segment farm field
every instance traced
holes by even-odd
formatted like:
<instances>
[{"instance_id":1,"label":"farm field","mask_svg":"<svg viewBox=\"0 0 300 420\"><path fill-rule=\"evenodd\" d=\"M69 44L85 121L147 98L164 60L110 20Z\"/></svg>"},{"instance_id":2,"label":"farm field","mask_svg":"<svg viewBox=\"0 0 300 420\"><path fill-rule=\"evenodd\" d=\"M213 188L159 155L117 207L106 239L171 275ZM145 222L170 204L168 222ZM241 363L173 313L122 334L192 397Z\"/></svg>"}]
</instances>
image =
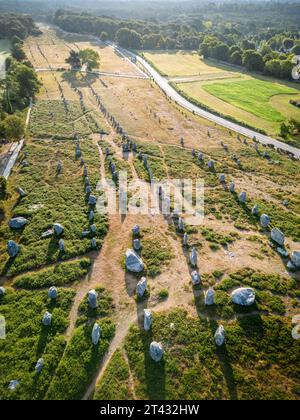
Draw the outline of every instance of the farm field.
<instances>
[{"instance_id":1,"label":"farm field","mask_svg":"<svg viewBox=\"0 0 300 420\"><path fill-rule=\"evenodd\" d=\"M43 85L34 106L25 144L8 183L8 195L4 203L4 218L0 226L0 285L6 289L0 299L0 314L5 316L9 340L0 340L0 363L5 364L5 374L0 379L0 399L151 399L299 399L300 386L299 371L300 341L292 339L293 318L300 311L300 272L287 269L289 259L280 255L270 238L270 230L276 227L285 233L285 248L289 254L300 248L299 162L286 155L229 132L183 110L164 96L153 81L104 76L98 77L72 73L67 70L39 73ZM108 201L107 183L112 180L110 160L118 170L126 170L129 179L138 185L144 180L149 191L149 172L139 153L147 157L147 164L156 179L203 179L205 184L205 216L202 225L193 226L183 214L184 229L188 236L187 246L183 247L183 233L173 217L154 213L151 205L148 214L103 214L88 202L87 184L95 197ZM42 27L44 34L25 43L35 67L47 66L48 60L61 67L70 48L96 48L101 58L100 70L137 75L135 67L109 49L99 47L81 36L62 34L49 27ZM141 254L146 269L140 274L134 274L125 269L125 251L133 246L132 227L137 224L140 228ZM233 304L230 297L231 291L241 286L254 288L256 303L246 308ZM201 284L192 286L190 255L193 246L197 251ZM162 343L165 357L157 364L149 357L149 345L154 340ZM113 118L136 146L136 152L124 153L122 147L126 141L116 129ZM11 230L7 222L14 216L23 216L29 221L21 231ZM186 74L182 63L171 77L199 74L197 56ZM214 334L221 323L226 330L226 344L220 348L215 345ZM8 239L20 244L20 253L14 258L9 258L6 249ZM151 331L144 331L144 309L152 310L153 320ZM146 292L142 298L137 297L136 286L143 275L147 278ZM215 303L211 308L205 305L204 296L210 287L215 289ZM61 235L42 236L57 222L65 228ZM101 339L95 346L92 342L92 330L95 322L100 325ZM42 326L42 316L47 309L54 317L50 327ZM87 293L94 289L97 294L97 308L91 309ZM262 213L269 215L271 221L267 229L261 226L259 217ZM44 370L38 375L35 371L35 364L39 357L44 357ZM50 285L58 288L58 298L53 301L47 296ZM255 83L247 75L227 83ZM19 380L19 386L14 390L7 389L11 380ZM243 191L247 193L247 201L242 204L238 195ZM15 187L21 187L27 195L19 197ZM254 204L259 205L259 215L252 214ZM131 199L137 189L134 185L128 193ZM235 192L229 192L230 181L235 183ZM214 78L220 69L214 67L210 73ZM64 239L64 250L59 249L59 239ZM220 184L220 174L224 174L227 182ZM214 170L207 167L210 160L214 160ZM26 349L30 349L28 358L23 357ZM89 178L84 176L84 164ZM90 241L96 238L96 248Z\"/></svg>"},{"instance_id":2,"label":"farm field","mask_svg":"<svg viewBox=\"0 0 300 420\"><path fill-rule=\"evenodd\" d=\"M228 65L218 65L215 61L203 60L196 54L173 53L169 54L149 53L143 53L161 72L167 76L184 95L224 115L230 116L255 128L266 131L269 135L278 136L281 123L292 118L300 119L300 111L289 103L290 99L300 99L299 85L293 83L283 82L270 78L251 75Z\"/></svg>"}]
</instances>

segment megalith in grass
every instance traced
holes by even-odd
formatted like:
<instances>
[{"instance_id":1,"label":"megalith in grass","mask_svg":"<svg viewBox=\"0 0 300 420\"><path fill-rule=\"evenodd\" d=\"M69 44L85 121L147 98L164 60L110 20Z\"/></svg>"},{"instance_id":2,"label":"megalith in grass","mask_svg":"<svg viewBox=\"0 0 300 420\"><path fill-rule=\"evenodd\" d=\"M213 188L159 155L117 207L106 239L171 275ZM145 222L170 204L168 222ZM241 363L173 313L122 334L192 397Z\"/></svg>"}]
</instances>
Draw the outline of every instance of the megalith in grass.
<instances>
[{"instance_id":1,"label":"megalith in grass","mask_svg":"<svg viewBox=\"0 0 300 420\"><path fill-rule=\"evenodd\" d=\"M49 288L48 292L48 296L49 298L54 300L55 299L56 299L58 294L57 289L57 288L53 286Z\"/></svg>"},{"instance_id":2,"label":"megalith in grass","mask_svg":"<svg viewBox=\"0 0 300 420\"><path fill-rule=\"evenodd\" d=\"M46 311L43 317L42 322L44 326L50 326L52 321L52 314L47 311Z\"/></svg>"},{"instance_id":3,"label":"megalith in grass","mask_svg":"<svg viewBox=\"0 0 300 420\"><path fill-rule=\"evenodd\" d=\"M210 306L214 305L215 301L215 291L211 288L209 288L205 294L205 304L206 306Z\"/></svg>"},{"instance_id":4,"label":"megalith in grass","mask_svg":"<svg viewBox=\"0 0 300 420\"><path fill-rule=\"evenodd\" d=\"M241 192L239 196L239 201L240 203L245 204L247 200L247 193L245 192Z\"/></svg>"},{"instance_id":5,"label":"megalith in grass","mask_svg":"<svg viewBox=\"0 0 300 420\"><path fill-rule=\"evenodd\" d=\"M97 198L93 195L90 195L88 200L88 204L91 206L95 206L97 202Z\"/></svg>"},{"instance_id":6,"label":"megalith in grass","mask_svg":"<svg viewBox=\"0 0 300 420\"><path fill-rule=\"evenodd\" d=\"M296 268L300 268L300 251L294 251L291 256L291 260L293 264Z\"/></svg>"},{"instance_id":7,"label":"megalith in grass","mask_svg":"<svg viewBox=\"0 0 300 420\"><path fill-rule=\"evenodd\" d=\"M236 192L235 191L235 186L234 182L231 182L229 186L229 191L232 193Z\"/></svg>"},{"instance_id":8,"label":"megalith in grass","mask_svg":"<svg viewBox=\"0 0 300 420\"><path fill-rule=\"evenodd\" d=\"M141 258L137 255L135 251L131 249L128 249L126 252L126 260L125 262L127 270L135 273L139 273L143 271L145 267L143 262Z\"/></svg>"},{"instance_id":9,"label":"megalith in grass","mask_svg":"<svg viewBox=\"0 0 300 420\"><path fill-rule=\"evenodd\" d=\"M150 357L151 357L153 361L157 362L161 361L162 357L163 357L164 351L161 343L160 343L153 341L150 345Z\"/></svg>"},{"instance_id":10,"label":"megalith in grass","mask_svg":"<svg viewBox=\"0 0 300 420\"><path fill-rule=\"evenodd\" d=\"M8 389L12 391L16 389L20 384L18 380L14 380L10 381L10 382L8 386Z\"/></svg>"},{"instance_id":11,"label":"megalith in grass","mask_svg":"<svg viewBox=\"0 0 300 420\"><path fill-rule=\"evenodd\" d=\"M225 342L226 337L225 330L223 326L224 325L220 325L217 330L214 336L215 342L218 347L221 347Z\"/></svg>"},{"instance_id":12,"label":"megalith in grass","mask_svg":"<svg viewBox=\"0 0 300 420\"><path fill-rule=\"evenodd\" d=\"M266 214L262 214L260 218L260 223L263 228L267 228L269 226L270 222L271 221L269 216Z\"/></svg>"},{"instance_id":13,"label":"megalith in grass","mask_svg":"<svg viewBox=\"0 0 300 420\"><path fill-rule=\"evenodd\" d=\"M97 345L99 342L101 335L101 331L100 327L98 323L95 323L93 327L92 334L92 341L94 345Z\"/></svg>"},{"instance_id":14,"label":"megalith in grass","mask_svg":"<svg viewBox=\"0 0 300 420\"><path fill-rule=\"evenodd\" d=\"M55 223L53 226L54 233L58 236L62 234L64 231L64 227L59 223Z\"/></svg>"},{"instance_id":15,"label":"megalith in grass","mask_svg":"<svg viewBox=\"0 0 300 420\"><path fill-rule=\"evenodd\" d=\"M139 239L134 239L133 243L133 247L135 251L139 251L142 247L141 242Z\"/></svg>"},{"instance_id":16,"label":"megalith in grass","mask_svg":"<svg viewBox=\"0 0 300 420\"><path fill-rule=\"evenodd\" d=\"M151 329L152 323L153 320L151 311L147 309L144 309L144 329L145 331L149 331Z\"/></svg>"},{"instance_id":17,"label":"megalith in grass","mask_svg":"<svg viewBox=\"0 0 300 420\"><path fill-rule=\"evenodd\" d=\"M243 287L237 289L233 291L231 295L233 303L243 306L250 306L254 304L255 300L255 293L253 289L251 288L243 288Z\"/></svg>"},{"instance_id":18,"label":"megalith in grass","mask_svg":"<svg viewBox=\"0 0 300 420\"><path fill-rule=\"evenodd\" d=\"M12 218L9 222L9 227L12 229L20 229L24 227L28 222L28 220L26 218L22 217L15 217L17 218Z\"/></svg>"},{"instance_id":19,"label":"megalith in grass","mask_svg":"<svg viewBox=\"0 0 300 420\"><path fill-rule=\"evenodd\" d=\"M41 373L42 370L44 365L44 362L43 358L39 358L37 362L35 368L36 373Z\"/></svg>"},{"instance_id":20,"label":"megalith in grass","mask_svg":"<svg viewBox=\"0 0 300 420\"><path fill-rule=\"evenodd\" d=\"M192 282L194 286L197 285L199 285L201 280L201 278L198 272L197 271L193 271L191 274Z\"/></svg>"},{"instance_id":21,"label":"megalith in grass","mask_svg":"<svg viewBox=\"0 0 300 420\"><path fill-rule=\"evenodd\" d=\"M0 297L5 295L5 288L4 287L0 287Z\"/></svg>"},{"instance_id":22,"label":"megalith in grass","mask_svg":"<svg viewBox=\"0 0 300 420\"><path fill-rule=\"evenodd\" d=\"M136 225L132 228L132 232L134 236L138 236L140 233L140 227L137 225Z\"/></svg>"},{"instance_id":23,"label":"megalith in grass","mask_svg":"<svg viewBox=\"0 0 300 420\"><path fill-rule=\"evenodd\" d=\"M20 198L24 198L26 195L26 193L21 187L17 187L17 191L20 197Z\"/></svg>"},{"instance_id":24,"label":"megalith in grass","mask_svg":"<svg viewBox=\"0 0 300 420\"><path fill-rule=\"evenodd\" d=\"M10 257L13 258L17 256L20 251L20 246L12 240L9 240L7 244L7 250Z\"/></svg>"},{"instance_id":25,"label":"megalith in grass","mask_svg":"<svg viewBox=\"0 0 300 420\"><path fill-rule=\"evenodd\" d=\"M93 289L88 292L88 299L89 305L91 309L96 309L98 305L97 300L98 295L96 291Z\"/></svg>"},{"instance_id":26,"label":"megalith in grass","mask_svg":"<svg viewBox=\"0 0 300 420\"><path fill-rule=\"evenodd\" d=\"M147 281L145 277L142 277L140 281L137 283L136 290L137 296L141 298L142 297L143 297L146 291L147 287Z\"/></svg>"}]
</instances>

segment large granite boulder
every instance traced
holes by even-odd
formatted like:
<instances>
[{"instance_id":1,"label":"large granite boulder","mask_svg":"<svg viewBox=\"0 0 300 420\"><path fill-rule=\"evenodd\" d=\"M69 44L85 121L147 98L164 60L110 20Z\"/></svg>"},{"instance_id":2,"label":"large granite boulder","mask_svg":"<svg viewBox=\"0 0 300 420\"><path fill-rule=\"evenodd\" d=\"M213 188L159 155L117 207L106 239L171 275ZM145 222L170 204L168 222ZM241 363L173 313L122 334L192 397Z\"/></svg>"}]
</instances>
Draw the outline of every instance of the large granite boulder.
<instances>
[{"instance_id":1,"label":"large granite boulder","mask_svg":"<svg viewBox=\"0 0 300 420\"><path fill-rule=\"evenodd\" d=\"M52 321L52 314L47 311L46 311L43 317L42 322L44 326L50 326Z\"/></svg>"},{"instance_id":2,"label":"large granite boulder","mask_svg":"<svg viewBox=\"0 0 300 420\"><path fill-rule=\"evenodd\" d=\"M146 292L147 286L147 281L145 277L142 277L140 281L137 283L136 290L137 296L141 298L144 294Z\"/></svg>"},{"instance_id":3,"label":"large granite boulder","mask_svg":"<svg viewBox=\"0 0 300 420\"><path fill-rule=\"evenodd\" d=\"M57 289L57 288L53 286L49 288L48 292L48 296L49 298L54 300L55 299L56 299L58 294Z\"/></svg>"},{"instance_id":4,"label":"large granite boulder","mask_svg":"<svg viewBox=\"0 0 300 420\"><path fill-rule=\"evenodd\" d=\"M294 251L291 255L291 260L293 264L296 268L300 268L300 251Z\"/></svg>"},{"instance_id":5,"label":"large granite boulder","mask_svg":"<svg viewBox=\"0 0 300 420\"><path fill-rule=\"evenodd\" d=\"M215 301L215 291L211 288L209 288L205 294L205 304L206 306L210 306L214 305Z\"/></svg>"},{"instance_id":6,"label":"large granite boulder","mask_svg":"<svg viewBox=\"0 0 300 420\"><path fill-rule=\"evenodd\" d=\"M147 309L144 309L144 329L145 331L149 331L151 328L153 319L152 316L151 311Z\"/></svg>"},{"instance_id":7,"label":"large granite boulder","mask_svg":"<svg viewBox=\"0 0 300 420\"><path fill-rule=\"evenodd\" d=\"M17 218L12 218L9 222L9 227L12 229L20 229L24 227L28 222L28 220L26 218L22 217L15 217Z\"/></svg>"},{"instance_id":8,"label":"large granite boulder","mask_svg":"<svg viewBox=\"0 0 300 420\"><path fill-rule=\"evenodd\" d=\"M20 251L20 246L13 241L11 240L9 240L7 244L7 250L10 257L13 258L17 256Z\"/></svg>"},{"instance_id":9,"label":"large granite boulder","mask_svg":"<svg viewBox=\"0 0 300 420\"><path fill-rule=\"evenodd\" d=\"M267 228L269 226L270 222L271 221L269 216L266 214L262 214L260 218L260 223L263 228Z\"/></svg>"},{"instance_id":10,"label":"large granite boulder","mask_svg":"<svg viewBox=\"0 0 300 420\"><path fill-rule=\"evenodd\" d=\"M201 278L198 272L197 271L193 271L191 274L192 282L194 286L200 284L201 280Z\"/></svg>"},{"instance_id":11,"label":"large granite boulder","mask_svg":"<svg viewBox=\"0 0 300 420\"><path fill-rule=\"evenodd\" d=\"M35 368L36 373L41 373L42 370L44 365L44 360L43 358L39 358L37 362Z\"/></svg>"},{"instance_id":12,"label":"large granite boulder","mask_svg":"<svg viewBox=\"0 0 300 420\"><path fill-rule=\"evenodd\" d=\"M162 357L163 357L164 351L162 346L161 343L160 343L153 341L150 345L150 355L153 361L157 362L161 361Z\"/></svg>"},{"instance_id":13,"label":"large granite boulder","mask_svg":"<svg viewBox=\"0 0 300 420\"><path fill-rule=\"evenodd\" d=\"M101 336L101 331L100 327L98 323L95 323L93 327L92 334L92 341L95 346L98 344Z\"/></svg>"},{"instance_id":14,"label":"large granite boulder","mask_svg":"<svg viewBox=\"0 0 300 420\"><path fill-rule=\"evenodd\" d=\"M126 262L125 260L127 270L135 273L139 273L143 271L145 267L143 262L141 258L136 254L134 250L130 249L129 248L126 252Z\"/></svg>"},{"instance_id":15,"label":"large granite boulder","mask_svg":"<svg viewBox=\"0 0 300 420\"><path fill-rule=\"evenodd\" d=\"M193 247L190 255L190 264L194 267L198 266L197 265L197 251L195 247Z\"/></svg>"},{"instance_id":16,"label":"large granite boulder","mask_svg":"<svg viewBox=\"0 0 300 420\"><path fill-rule=\"evenodd\" d=\"M275 228L271 230L271 239L278 244L278 245L283 246L285 241L285 237L282 231L281 231L277 228Z\"/></svg>"},{"instance_id":17,"label":"large granite boulder","mask_svg":"<svg viewBox=\"0 0 300 420\"><path fill-rule=\"evenodd\" d=\"M55 223L53 226L54 233L58 236L62 234L64 231L64 227L59 223Z\"/></svg>"},{"instance_id":18,"label":"large granite boulder","mask_svg":"<svg viewBox=\"0 0 300 420\"><path fill-rule=\"evenodd\" d=\"M233 303L243 306L250 306L254 304L255 300L255 293L253 289L251 288L239 288L235 290L234 290L231 295Z\"/></svg>"},{"instance_id":19,"label":"large granite boulder","mask_svg":"<svg viewBox=\"0 0 300 420\"><path fill-rule=\"evenodd\" d=\"M215 342L218 347L221 347L225 342L226 337L225 330L223 326L224 325L220 325L217 330L214 336Z\"/></svg>"},{"instance_id":20,"label":"large granite boulder","mask_svg":"<svg viewBox=\"0 0 300 420\"><path fill-rule=\"evenodd\" d=\"M98 305L97 301L98 293L93 289L88 292L88 300L90 308L95 309L96 309Z\"/></svg>"}]
</instances>

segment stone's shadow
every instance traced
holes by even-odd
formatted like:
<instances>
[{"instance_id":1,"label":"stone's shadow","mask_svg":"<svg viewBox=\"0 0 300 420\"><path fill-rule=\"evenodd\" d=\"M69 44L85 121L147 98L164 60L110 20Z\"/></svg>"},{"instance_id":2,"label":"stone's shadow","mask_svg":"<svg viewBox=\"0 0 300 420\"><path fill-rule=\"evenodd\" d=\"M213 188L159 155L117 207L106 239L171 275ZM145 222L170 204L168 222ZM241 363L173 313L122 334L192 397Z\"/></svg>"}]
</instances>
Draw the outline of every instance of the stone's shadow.
<instances>
[{"instance_id":1,"label":"stone's shadow","mask_svg":"<svg viewBox=\"0 0 300 420\"><path fill-rule=\"evenodd\" d=\"M135 275L129 272L130 271L125 271L125 279L126 291L129 297L131 297L135 296L136 292L136 288L137 284L140 279L140 277L139 275Z\"/></svg>"},{"instance_id":2,"label":"stone's shadow","mask_svg":"<svg viewBox=\"0 0 300 420\"><path fill-rule=\"evenodd\" d=\"M238 398L237 390L237 386L229 355L227 350L226 343L220 347L216 346L216 355L219 361L227 386L230 396L230 400L237 400ZM213 337L219 325L215 320L211 320L209 321L211 332Z\"/></svg>"}]
</instances>

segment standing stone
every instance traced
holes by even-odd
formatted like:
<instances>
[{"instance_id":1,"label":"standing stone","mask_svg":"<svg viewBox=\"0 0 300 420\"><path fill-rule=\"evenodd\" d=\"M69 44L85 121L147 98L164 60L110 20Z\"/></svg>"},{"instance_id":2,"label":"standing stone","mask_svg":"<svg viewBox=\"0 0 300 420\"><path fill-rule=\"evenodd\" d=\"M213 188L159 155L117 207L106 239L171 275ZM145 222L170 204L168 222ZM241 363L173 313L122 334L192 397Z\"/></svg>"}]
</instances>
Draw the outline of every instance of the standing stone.
<instances>
[{"instance_id":1,"label":"standing stone","mask_svg":"<svg viewBox=\"0 0 300 420\"><path fill-rule=\"evenodd\" d=\"M92 343L96 346L99 342L101 335L101 331L100 327L98 323L95 323L93 327L92 334Z\"/></svg>"},{"instance_id":2,"label":"standing stone","mask_svg":"<svg viewBox=\"0 0 300 420\"><path fill-rule=\"evenodd\" d=\"M91 206L95 206L97 202L97 198L93 195L90 195L89 199L88 200L88 204Z\"/></svg>"},{"instance_id":3,"label":"standing stone","mask_svg":"<svg viewBox=\"0 0 300 420\"><path fill-rule=\"evenodd\" d=\"M12 391L16 389L20 384L18 380L14 380L10 381L10 382L8 386L8 389Z\"/></svg>"},{"instance_id":4,"label":"standing stone","mask_svg":"<svg viewBox=\"0 0 300 420\"><path fill-rule=\"evenodd\" d=\"M37 362L35 368L36 373L41 373L42 370L44 365L44 362L43 358L39 358Z\"/></svg>"},{"instance_id":5,"label":"standing stone","mask_svg":"<svg viewBox=\"0 0 300 420\"><path fill-rule=\"evenodd\" d=\"M224 325L220 325L217 330L214 336L215 342L218 347L221 347L225 342L226 335L225 334L225 330L223 326Z\"/></svg>"},{"instance_id":6,"label":"standing stone","mask_svg":"<svg viewBox=\"0 0 300 420\"><path fill-rule=\"evenodd\" d=\"M257 204L252 208L252 215L257 216L258 216L259 212L259 208Z\"/></svg>"},{"instance_id":7,"label":"standing stone","mask_svg":"<svg viewBox=\"0 0 300 420\"><path fill-rule=\"evenodd\" d=\"M147 288L147 281L145 277L142 277L140 281L137 284L136 290L137 296L141 298L144 294Z\"/></svg>"},{"instance_id":8,"label":"standing stone","mask_svg":"<svg viewBox=\"0 0 300 420\"><path fill-rule=\"evenodd\" d=\"M10 257L13 258L17 256L20 251L20 246L13 241L11 240L9 240L7 244L7 250Z\"/></svg>"},{"instance_id":9,"label":"standing stone","mask_svg":"<svg viewBox=\"0 0 300 420\"><path fill-rule=\"evenodd\" d=\"M5 292L5 288L4 287L0 287L0 297L3 296L4 296Z\"/></svg>"},{"instance_id":10,"label":"standing stone","mask_svg":"<svg viewBox=\"0 0 300 420\"><path fill-rule=\"evenodd\" d=\"M197 265L197 252L195 247L193 247L191 252L190 259L190 264L194 267L198 266Z\"/></svg>"},{"instance_id":11,"label":"standing stone","mask_svg":"<svg viewBox=\"0 0 300 420\"><path fill-rule=\"evenodd\" d=\"M91 223L94 219L94 215L95 217L94 212L92 209L89 213L89 214L88 218Z\"/></svg>"},{"instance_id":12,"label":"standing stone","mask_svg":"<svg viewBox=\"0 0 300 420\"><path fill-rule=\"evenodd\" d=\"M209 160L208 164L208 168L211 170L214 170L215 166L215 162L213 160Z\"/></svg>"},{"instance_id":13,"label":"standing stone","mask_svg":"<svg viewBox=\"0 0 300 420\"><path fill-rule=\"evenodd\" d=\"M241 192L239 196L239 202L243 204L246 203L247 199L247 193L245 192Z\"/></svg>"},{"instance_id":14,"label":"standing stone","mask_svg":"<svg viewBox=\"0 0 300 420\"><path fill-rule=\"evenodd\" d=\"M191 274L192 282L194 286L195 286L200 284L201 278L198 272L197 271L193 271Z\"/></svg>"},{"instance_id":15,"label":"standing stone","mask_svg":"<svg viewBox=\"0 0 300 420\"><path fill-rule=\"evenodd\" d=\"M28 220L23 217L15 217L17 218L12 218L9 222L9 227L12 229L20 229L24 227L28 222Z\"/></svg>"},{"instance_id":16,"label":"standing stone","mask_svg":"<svg viewBox=\"0 0 300 420\"><path fill-rule=\"evenodd\" d=\"M60 174L62 169L62 165L61 161L58 161L57 164L57 169L56 167L57 174Z\"/></svg>"},{"instance_id":17,"label":"standing stone","mask_svg":"<svg viewBox=\"0 0 300 420\"><path fill-rule=\"evenodd\" d=\"M145 331L149 331L151 328L153 319L152 316L151 311L147 309L144 309L144 329Z\"/></svg>"},{"instance_id":18,"label":"standing stone","mask_svg":"<svg viewBox=\"0 0 300 420\"><path fill-rule=\"evenodd\" d=\"M88 167L84 166L83 174L86 179L88 177L88 173L87 168Z\"/></svg>"},{"instance_id":19,"label":"standing stone","mask_svg":"<svg viewBox=\"0 0 300 420\"><path fill-rule=\"evenodd\" d=\"M90 185L87 185L85 188L85 193L88 194L86 195L91 194L92 190Z\"/></svg>"},{"instance_id":20,"label":"standing stone","mask_svg":"<svg viewBox=\"0 0 300 420\"><path fill-rule=\"evenodd\" d=\"M184 231L185 228L183 219L180 217L179 216L178 223L178 227L179 231Z\"/></svg>"},{"instance_id":21,"label":"standing stone","mask_svg":"<svg viewBox=\"0 0 300 420\"><path fill-rule=\"evenodd\" d=\"M188 234L186 233L184 233L183 240L183 244L184 246L188 246Z\"/></svg>"},{"instance_id":22,"label":"standing stone","mask_svg":"<svg viewBox=\"0 0 300 420\"><path fill-rule=\"evenodd\" d=\"M195 149L192 149L192 156L195 157L196 155L196 153Z\"/></svg>"},{"instance_id":23,"label":"standing stone","mask_svg":"<svg viewBox=\"0 0 300 420\"><path fill-rule=\"evenodd\" d=\"M95 224L92 224L90 227L90 231L95 234L97 232L97 228Z\"/></svg>"},{"instance_id":24,"label":"standing stone","mask_svg":"<svg viewBox=\"0 0 300 420\"><path fill-rule=\"evenodd\" d=\"M139 239L134 239L133 242L133 247L135 251L139 251L142 247L141 243Z\"/></svg>"},{"instance_id":25,"label":"standing stone","mask_svg":"<svg viewBox=\"0 0 300 420\"><path fill-rule=\"evenodd\" d=\"M251 288L243 288L243 287L237 289L233 291L231 295L233 303L243 306L250 306L254 304L255 300L255 293L253 289Z\"/></svg>"},{"instance_id":26,"label":"standing stone","mask_svg":"<svg viewBox=\"0 0 300 420\"><path fill-rule=\"evenodd\" d=\"M97 301L98 293L93 289L88 292L88 299L89 305L91 309L96 309L98 305Z\"/></svg>"},{"instance_id":27,"label":"standing stone","mask_svg":"<svg viewBox=\"0 0 300 420\"><path fill-rule=\"evenodd\" d=\"M26 192L20 187L18 187L17 190L18 193L21 198L24 198L26 196Z\"/></svg>"},{"instance_id":28,"label":"standing stone","mask_svg":"<svg viewBox=\"0 0 300 420\"><path fill-rule=\"evenodd\" d=\"M46 311L43 317L42 322L44 326L50 326L52 321L52 314L47 311Z\"/></svg>"},{"instance_id":29,"label":"standing stone","mask_svg":"<svg viewBox=\"0 0 300 420\"><path fill-rule=\"evenodd\" d=\"M63 239L60 239L59 242L59 250L60 252L64 252L65 250L65 243Z\"/></svg>"},{"instance_id":30,"label":"standing stone","mask_svg":"<svg viewBox=\"0 0 300 420\"><path fill-rule=\"evenodd\" d=\"M92 238L91 241L91 246L93 249L97 248L97 242L96 238Z\"/></svg>"},{"instance_id":31,"label":"standing stone","mask_svg":"<svg viewBox=\"0 0 300 420\"><path fill-rule=\"evenodd\" d=\"M225 174L220 174L219 179L220 183L225 183L226 182L226 178Z\"/></svg>"},{"instance_id":32,"label":"standing stone","mask_svg":"<svg viewBox=\"0 0 300 420\"><path fill-rule=\"evenodd\" d=\"M264 214L262 214L260 218L260 223L263 228L267 228L269 226L270 222L270 217L268 215Z\"/></svg>"},{"instance_id":33,"label":"standing stone","mask_svg":"<svg viewBox=\"0 0 300 420\"><path fill-rule=\"evenodd\" d=\"M235 185L232 181L229 186L229 191L232 193L236 192L235 191Z\"/></svg>"},{"instance_id":34,"label":"standing stone","mask_svg":"<svg viewBox=\"0 0 300 420\"><path fill-rule=\"evenodd\" d=\"M53 227L54 231L54 232L57 236L61 235L64 231L64 229L62 225L58 223L55 223Z\"/></svg>"},{"instance_id":35,"label":"standing stone","mask_svg":"<svg viewBox=\"0 0 300 420\"><path fill-rule=\"evenodd\" d=\"M198 161L202 162L203 160L203 155L200 151L198 154Z\"/></svg>"},{"instance_id":36,"label":"standing stone","mask_svg":"<svg viewBox=\"0 0 300 420\"><path fill-rule=\"evenodd\" d=\"M57 288L53 286L51 287L50 288L48 292L48 296L49 298L54 300L55 299L56 299L58 294L57 289Z\"/></svg>"},{"instance_id":37,"label":"standing stone","mask_svg":"<svg viewBox=\"0 0 300 420\"><path fill-rule=\"evenodd\" d=\"M271 230L271 239L278 244L278 245L283 246L285 241L285 237L282 231L281 231L277 228L275 228Z\"/></svg>"},{"instance_id":38,"label":"standing stone","mask_svg":"<svg viewBox=\"0 0 300 420\"><path fill-rule=\"evenodd\" d=\"M133 250L129 249L126 252L126 266L127 270L135 273L139 273L143 271L144 269L144 264L142 260Z\"/></svg>"},{"instance_id":39,"label":"standing stone","mask_svg":"<svg viewBox=\"0 0 300 420\"><path fill-rule=\"evenodd\" d=\"M211 288L209 288L205 294L205 304L206 306L210 306L214 305L215 301L215 291Z\"/></svg>"},{"instance_id":40,"label":"standing stone","mask_svg":"<svg viewBox=\"0 0 300 420\"><path fill-rule=\"evenodd\" d=\"M291 256L291 260L293 264L296 268L299 268L300 266L300 251L294 251Z\"/></svg>"},{"instance_id":41,"label":"standing stone","mask_svg":"<svg viewBox=\"0 0 300 420\"><path fill-rule=\"evenodd\" d=\"M161 343L160 343L153 341L150 345L150 355L153 361L157 362L161 361L162 357L163 357L164 351L162 346Z\"/></svg>"}]
</instances>

